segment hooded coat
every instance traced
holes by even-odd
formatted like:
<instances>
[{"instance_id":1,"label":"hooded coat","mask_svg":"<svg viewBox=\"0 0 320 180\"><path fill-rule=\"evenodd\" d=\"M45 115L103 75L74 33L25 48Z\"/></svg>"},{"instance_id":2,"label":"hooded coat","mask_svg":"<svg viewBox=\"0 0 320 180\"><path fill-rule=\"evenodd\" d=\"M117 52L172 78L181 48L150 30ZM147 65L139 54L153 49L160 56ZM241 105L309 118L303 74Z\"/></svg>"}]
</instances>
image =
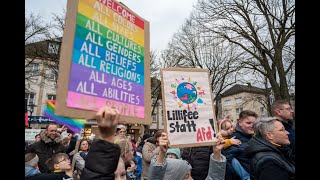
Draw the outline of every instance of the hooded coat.
<instances>
[{"instance_id":1,"label":"hooded coat","mask_svg":"<svg viewBox=\"0 0 320 180\"><path fill-rule=\"evenodd\" d=\"M281 149L272 144L268 141L263 138L259 137L254 137L248 142L248 146L245 150L247 157L251 159L250 167L251 175L250 179L255 180L284 180L295 179L295 164L290 160L288 152Z\"/></svg>"},{"instance_id":2,"label":"hooded coat","mask_svg":"<svg viewBox=\"0 0 320 180\"><path fill-rule=\"evenodd\" d=\"M186 174L192 169L192 167L186 160L169 158L165 158L163 163L161 164L157 162L156 157L154 157L151 162L149 169L148 175L148 179L157 180L182 180L184 179ZM206 174L205 180L224 180L224 178L226 167L226 159L222 154L222 160L220 161L215 160L213 154L211 154L209 158L209 167L207 172L203 171L204 174ZM192 172L191 171L191 176L192 176Z\"/></svg>"},{"instance_id":3,"label":"hooded coat","mask_svg":"<svg viewBox=\"0 0 320 180\"><path fill-rule=\"evenodd\" d=\"M61 136L61 135L57 133L55 139L50 139L47 135L47 131L45 130L40 133L40 136L41 140L32 144L31 145L27 147L26 153L34 153L38 155L39 159L38 165L39 169L42 173L50 172L46 164L45 164L48 159L52 157L53 154L61 153L65 153L67 151L61 142L62 141Z\"/></svg>"}]
</instances>

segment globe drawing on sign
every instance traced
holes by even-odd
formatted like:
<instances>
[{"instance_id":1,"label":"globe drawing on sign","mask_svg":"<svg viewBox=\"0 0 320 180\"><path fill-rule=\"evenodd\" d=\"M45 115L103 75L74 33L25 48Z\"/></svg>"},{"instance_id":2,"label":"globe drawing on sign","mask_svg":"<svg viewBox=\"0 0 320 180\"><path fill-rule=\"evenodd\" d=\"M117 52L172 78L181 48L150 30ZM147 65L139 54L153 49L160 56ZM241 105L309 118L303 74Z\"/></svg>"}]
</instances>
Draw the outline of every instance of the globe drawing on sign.
<instances>
[{"instance_id":1,"label":"globe drawing on sign","mask_svg":"<svg viewBox=\"0 0 320 180\"><path fill-rule=\"evenodd\" d=\"M197 91L193 84L191 84L187 82L184 82L180 84L179 85L177 88L177 95L180 100L184 103L186 104L190 104L194 102L197 98Z\"/></svg>"}]
</instances>

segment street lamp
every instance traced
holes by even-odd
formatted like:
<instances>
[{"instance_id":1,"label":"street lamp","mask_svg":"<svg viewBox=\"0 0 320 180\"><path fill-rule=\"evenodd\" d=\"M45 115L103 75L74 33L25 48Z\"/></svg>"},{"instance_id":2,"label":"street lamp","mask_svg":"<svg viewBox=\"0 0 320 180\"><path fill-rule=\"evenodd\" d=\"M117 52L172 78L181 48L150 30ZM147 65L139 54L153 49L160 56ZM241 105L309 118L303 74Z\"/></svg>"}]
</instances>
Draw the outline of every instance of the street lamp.
<instances>
[{"instance_id":1,"label":"street lamp","mask_svg":"<svg viewBox=\"0 0 320 180\"><path fill-rule=\"evenodd\" d=\"M31 120L33 112L34 112L34 107L36 107L38 106L32 103L28 104L30 105L26 105L28 106L28 110L30 113L30 120ZM28 123L29 127L30 129L30 123Z\"/></svg>"}]
</instances>

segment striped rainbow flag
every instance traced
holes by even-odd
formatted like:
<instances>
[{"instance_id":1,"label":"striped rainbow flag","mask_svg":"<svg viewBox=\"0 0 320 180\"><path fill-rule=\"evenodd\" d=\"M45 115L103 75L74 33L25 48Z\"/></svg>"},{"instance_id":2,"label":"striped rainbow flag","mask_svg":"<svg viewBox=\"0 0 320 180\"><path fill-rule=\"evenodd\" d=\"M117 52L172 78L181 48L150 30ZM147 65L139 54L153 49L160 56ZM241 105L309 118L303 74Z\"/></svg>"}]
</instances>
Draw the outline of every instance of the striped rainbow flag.
<instances>
[{"instance_id":1,"label":"striped rainbow flag","mask_svg":"<svg viewBox=\"0 0 320 180\"><path fill-rule=\"evenodd\" d=\"M47 105L45 110L44 111L44 115L52 120L54 120L57 124L64 125L69 129L74 132L77 133L81 133L81 129L85 128L84 127L85 121L85 119L76 119L59 116L55 115L55 100L47 100Z\"/></svg>"}]
</instances>

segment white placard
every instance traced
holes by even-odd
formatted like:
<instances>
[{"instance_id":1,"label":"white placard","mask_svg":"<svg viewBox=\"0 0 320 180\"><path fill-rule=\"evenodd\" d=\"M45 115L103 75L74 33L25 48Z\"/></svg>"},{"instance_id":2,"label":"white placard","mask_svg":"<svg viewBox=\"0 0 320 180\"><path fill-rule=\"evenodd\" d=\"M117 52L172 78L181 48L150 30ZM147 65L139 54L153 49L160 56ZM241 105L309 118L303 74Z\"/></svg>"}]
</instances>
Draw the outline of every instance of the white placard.
<instances>
[{"instance_id":1,"label":"white placard","mask_svg":"<svg viewBox=\"0 0 320 180\"><path fill-rule=\"evenodd\" d=\"M209 83L208 73L207 70L186 68L170 68L166 69L162 69L162 91L163 97L165 129L168 135L171 147L192 147L197 146L212 145L215 140L215 117L213 111L211 89Z\"/></svg>"},{"instance_id":2,"label":"white placard","mask_svg":"<svg viewBox=\"0 0 320 180\"><path fill-rule=\"evenodd\" d=\"M35 136L41 132L41 130L44 130L42 129L25 129L25 141L33 141L35 140Z\"/></svg>"}]
</instances>

